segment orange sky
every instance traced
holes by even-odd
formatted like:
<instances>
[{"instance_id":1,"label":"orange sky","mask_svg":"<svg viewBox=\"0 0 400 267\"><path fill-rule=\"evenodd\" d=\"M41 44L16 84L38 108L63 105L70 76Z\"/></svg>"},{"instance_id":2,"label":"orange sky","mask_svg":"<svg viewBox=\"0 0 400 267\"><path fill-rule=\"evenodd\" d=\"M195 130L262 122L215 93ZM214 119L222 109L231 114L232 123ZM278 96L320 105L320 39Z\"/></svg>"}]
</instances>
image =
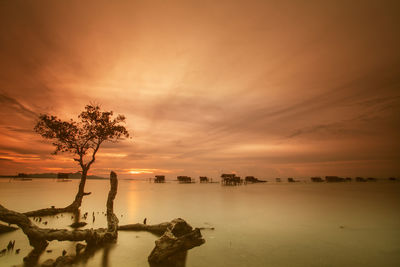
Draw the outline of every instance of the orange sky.
<instances>
[{"instance_id":1,"label":"orange sky","mask_svg":"<svg viewBox=\"0 0 400 267\"><path fill-rule=\"evenodd\" d=\"M105 109L126 115L128 128L135 138L120 143L103 145L91 173L105 175L112 169L126 177L148 177L154 174L165 174L170 177L182 174L194 176L205 175L216 177L222 172L235 172L241 175L253 175L264 178L319 175L370 176L386 177L400 174L400 33L399 1L270 1L266 0L192 1L0 1L0 174L13 174L20 172L78 171L70 155L51 156L52 146L32 131L38 113L52 113L66 119L76 116L89 101L99 103Z\"/></svg>"}]
</instances>

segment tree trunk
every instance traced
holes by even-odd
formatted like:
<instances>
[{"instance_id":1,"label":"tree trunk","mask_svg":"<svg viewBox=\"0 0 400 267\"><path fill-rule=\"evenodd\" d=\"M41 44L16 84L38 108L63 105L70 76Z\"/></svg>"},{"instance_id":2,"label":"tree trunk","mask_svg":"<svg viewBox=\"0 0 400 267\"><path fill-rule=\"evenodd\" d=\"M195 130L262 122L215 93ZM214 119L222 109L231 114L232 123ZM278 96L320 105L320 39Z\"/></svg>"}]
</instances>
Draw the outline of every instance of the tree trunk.
<instances>
[{"instance_id":1,"label":"tree trunk","mask_svg":"<svg viewBox=\"0 0 400 267\"><path fill-rule=\"evenodd\" d=\"M0 234L9 232L17 230L19 228L14 227L1 224L0 225Z\"/></svg>"},{"instance_id":2,"label":"tree trunk","mask_svg":"<svg viewBox=\"0 0 400 267\"><path fill-rule=\"evenodd\" d=\"M64 229L48 229L40 228L33 224L29 218L26 215L7 209L0 204L0 220L10 224L15 224L19 226L29 239L30 244L34 249L25 260L30 263L35 263L48 244L48 241L56 240L61 241L85 241L91 247L95 247L102 244L115 241L117 237L118 220L113 211L113 202L117 192L118 181L115 173L111 171L110 178L110 189L107 201L107 210L108 214L107 219L108 226L107 229L101 228L95 230L91 229L77 230L71 231Z\"/></svg>"},{"instance_id":3,"label":"tree trunk","mask_svg":"<svg viewBox=\"0 0 400 267\"><path fill-rule=\"evenodd\" d=\"M118 227L118 219L114 213L113 204L117 193L118 181L115 173L111 171L110 178L110 189L107 200L107 228L76 230L71 231L64 229L49 229L41 228L33 224L26 215L7 209L0 204L0 220L10 224L15 224L19 226L28 238L29 242L33 249L24 260L28 265L32 266L36 265L39 258L47 246L49 241L57 240L60 241L86 241L87 245L84 255L77 253L76 257L67 256L74 262L93 254L96 250L104 245L115 242L118 236L118 230L148 231L162 236L156 241L156 245L148 258L151 267L171 266L180 267L185 266L186 252L191 248L202 245L205 241L202 237L199 227L194 229L182 219L178 218L170 222L161 223L156 225L136 224L132 224ZM84 187L84 181L81 186Z\"/></svg>"},{"instance_id":4,"label":"tree trunk","mask_svg":"<svg viewBox=\"0 0 400 267\"><path fill-rule=\"evenodd\" d=\"M194 247L199 246L205 243L205 240L203 239L199 229L197 228L193 229L187 222L180 218L177 218L172 221L163 235L159 239L155 241L155 246L148 258L149 263L154 266L159 264L167 266L176 266L181 262L177 262L177 256L179 259L179 255L183 255L186 251Z\"/></svg>"},{"instance_id":5,"label":"tree trunk","mask_svg":"<svg viewBox=\"0 0 400 267\"><path fill-rule=\"evenodd\" d=\"M121 231L145 231L150 232L159 236L161 236L167 229L171 224L171 222L165 222L160 224L152 225L142 224L140 223L124 225L118 227L118 230Z\"/></svg>"},{"instance_id":6,"label":"tree trunk","mask_svg":"<svg viewBox=\"0 0 400 267\"><path fill-rule=\"evenodd\" d=\"M80 207L82 203L82 200L85 195L89 195L91 193L85 193L84 190L87 177L88 169L83 168L82 170L82 174L77 194L76 193L75 199L70 205L64 208L53 208L55 207L36 210L23 213L25 215L29 217L38 216L45 216L56 215L56 214L68 212L69 213L75 213Z\"/></svg>"},{"instance_id":7,"label":"tree trunk","mask_svg":"<svg viewBox=\"0 0 400 267\"><path fill-rule=\"evenodd\" d=\"M75 200L67 207L65 208L69 210L70 211L78 210L82 203L83 196L88 195L91 193L86 193L84 192L88 169L83 168L82 170L82 174L79 186L78 191L75 197Z\"/></svg>"}]
</instances>

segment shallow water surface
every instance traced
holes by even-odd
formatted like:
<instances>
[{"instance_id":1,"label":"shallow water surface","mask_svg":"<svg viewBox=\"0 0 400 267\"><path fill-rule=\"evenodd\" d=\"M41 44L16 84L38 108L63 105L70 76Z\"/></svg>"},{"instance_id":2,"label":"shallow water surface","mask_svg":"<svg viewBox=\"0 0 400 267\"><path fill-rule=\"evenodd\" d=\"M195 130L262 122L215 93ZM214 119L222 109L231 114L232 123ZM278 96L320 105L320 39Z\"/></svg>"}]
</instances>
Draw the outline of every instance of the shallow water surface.
<instances>
[{"instance_id":1,"label":"shallow water surface","mask_svg":"<svg viewBox=\"0 0 400 267\"><path fill-rule=\"evenodd\" d=\"M227 187L216 184L179 184L172 182L161 184L156 184L140 181L120 180L114 208L121 225L131 223L142 222L145 217L148 224L155 224L181 217L194 227L215 227L215 230L202 230L206 243L189 251L186 263L187 267L220 266L297 266L301 267L320 266L400 266L400 214L398 210L400 202L400 183L393 182L359 183L308 183L282 184L270 183ZM48 179L35 179L31 181L11 181L0 178L0 203L7 208L22 212L51 206L62 207L72 202L78 186L78 180L63 183ZM148 266L147 259L157 237L147 232L120 232L117 243L106 250L100 250L81 266ZM82 206L82 213L89 212L87 228L106 227L106 219L103 213L110 182L101 180L88 180L86 191L91 191L92 195L85 197ZM0 249L5 248L9 240L16 240L16 247L21 249L20 254L8 253L0 258L0 266L21 265L23 257L27 255L31 249L24 234L19 231L0 235ZM76 242L52 242L48 248L53 252L42 254L40 262L58 257L65 248L69 254L74 254ZM69 214L57 217L47 217L42 220L48 222L48 228L65 228L73 222ZM96 221L92 222L91 212L95 212Z\"/></svg>"}]
</instances>

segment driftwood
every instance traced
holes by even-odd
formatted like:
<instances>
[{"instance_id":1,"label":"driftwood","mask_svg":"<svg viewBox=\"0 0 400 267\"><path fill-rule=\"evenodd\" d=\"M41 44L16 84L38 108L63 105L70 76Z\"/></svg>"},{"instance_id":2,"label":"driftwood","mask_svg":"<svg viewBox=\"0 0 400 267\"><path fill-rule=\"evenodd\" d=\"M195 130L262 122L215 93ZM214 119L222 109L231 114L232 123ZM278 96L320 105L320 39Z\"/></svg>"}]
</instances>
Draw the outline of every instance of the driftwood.
<instances>
[{"instance_id":1,"label":"driftwood","mask_svg":"<svg viewBox=\"0 0 400 267\"><path fill-rule=\"evenodd\" d=\"M65 255L61 256L53 263L56 265L63 262L76 263L81 261L86 262L99 248L107 248L104 252L104 262L108 262L108 257L109 245L115 242L118 236L118 231L147 231L162 237L155 241L156 244L148 259L150 266L185 266L185 262L187 251L192 248L201 245L205 242L201 235L199 228L194 229L182 219L175 219L170 222L166 222L154 225L140 224L141 223L118 226L118 219L114 213L113 204L117 192L118 182L116 174L111 171L110 178L110 189L107 200L107 228L76 230L70 231L66 229L51 229L41 228L33 224L27 215L10 210L0 205L0 220L10 224L15 224L19 226L28 238L29 242L33 249L28 256L24 258L25 263L32 266L36 265L39 258L47 246L49 241L57 240L60 241L85 241L87 245L83 253L80 253L84 245L78 244L80 247L76 249L77 252L75 256ZM78 215L74 216L80 218L78 209Z\"/></svg>"},{"instance_id":2,"label":"driftwood","mask_svg":"<svg viewBox=\"0 0 400 267\"><path fill-rule=\"evenodd\" d=\"M0 220L7 223L18 225L29 239L30 244L33 248L30 254L24 260L33 264L35 264L41 254L47 246L49 241L55 240L62 241L86 241L88 247L93 247L115 241L117 237L118 220L113 211L113 202L117 192L118 181L115 173L111 171L110 178L110 185L111 185L107 201L107 221L108 225L107 229L101 228L95 230L91 229L77 230L71 231L64 229L46 229L35 226L26 215L13 211L7 209L0 204Z\"/></svg>"},{"instance_id":3,"label":"driftwood","mask_svg":"<svg viewBox=\"0 0 400 267\"><path fill-rule=\"evenodd\" d=\"M79 228L87 225L87 223L85 222L77 222L79 221L75 222L70 225L68 225L72 228Z\"/></svg>"},{"instance_id":4,"label":"driftwood","mask_svg":"<svg viewBox=\"0 0 400 267\"><path fill-rule=\"evenodd\" d=\"M172 222L164 222L162 223L153 225L149 225L140 223L131 224L123 225L118 226L118 230L121 231L143 231L150 232L156 235L160 236L166 232L168 228L172 225ZM213 227L198 227L199 230L215 230L215 228Z\"/></svg>"},{"instance_id":5,"label":"driftwood","mask_svg":"<svg viewBox=\"0 0 400 267\"><path fill-rule=\"evenodd\" d=\"M204 244L205 242L198 228L194 229L182 219L178 218L173 220L167 228L165 232L159 239L155 241L155 246L148 258L150 264L159 264L168 265L170 262L172 267L176 261L176 256L183 253L192 248Z\"/></svg>"},{"instance_id":6,"label":"driftwood","mask_svg":"<svg viewBox=\"0 0 400 267\"><path fill-rule=\"evenodd\" d=\"M171 222L165 222L160 224L152 225L142 224L140 223L124 225L118 227L118 230L121 231L145 231L150 232L157 235L161 236L164 232L166 232L168 228L171 224Z\"/></svg>"},{"instance_id":7,"label":"driftwood","mask_svg":"<svg viewBox=\"0 0 400 267\"><path fill-rule=\"evenodd\" d=\"M19 228L14 227L1 224L0 225L0 234L3 233L5 233L17 230Z\"/></svg>"},{"instance_id":8,"label":"driftwood","mask_svg":"<svg viewBox=\"0 0 400 267\"><path fill-rule=\"evenodd\" d=\"M200 232L200 228L193 229L187 222L180 218L176 218L170 222L166 222L154 225L141 224L139 223L119 226L118 231L147 231L162 237L155 241L155 246L148 258L151 267L178 267L185 266L187 251L188 250L194 247L202 245L205 241ZM209 228L202 228L207 229L215 230L211 227Z\"/></svg>"},{"instance_id":9,"label":"driftwood","mask_svg":"<svg viewBox=\"0 0 400 267\"><path fill-rule=\"evenodd\" d=\"M36 210L23 213L25 215L29 217L40 216L49 216L58 214L63 213L75 213L80 207L84 196L89 195L92 193L90 192L84 192L85 183L87 178L85 173L83 173L81 179L79 186L78 191L75 197L75 199L69 206L62 208L56 208L54 207Z\"/></svg>"}]
</instances>

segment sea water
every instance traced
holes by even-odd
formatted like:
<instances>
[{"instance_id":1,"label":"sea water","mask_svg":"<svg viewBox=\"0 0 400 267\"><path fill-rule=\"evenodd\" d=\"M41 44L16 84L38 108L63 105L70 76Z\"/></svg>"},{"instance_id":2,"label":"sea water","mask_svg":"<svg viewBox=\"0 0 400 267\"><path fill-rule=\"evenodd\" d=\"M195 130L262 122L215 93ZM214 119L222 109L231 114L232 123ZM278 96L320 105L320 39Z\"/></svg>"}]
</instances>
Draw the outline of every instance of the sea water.
<instances>
[{"instance_id":1,"label":"sea water","mask_svg":"<svg viewBox=\"0 0 400 267\"><path fill-rule=\"evenodd\" d=\"M189 251L186 260L186 267L221 266L274 266L278 267L363 266L400 266L400 182L385 181L361 183L354 182L338 183L275 183L271 182L238 186L222 186L218 184L179 184L172 181L162 184L120 179L114 207L120 225L141 222L147 217L147 224L155 224L181 217L194 227L216 228L201 230L206 243ZM0 204L9 209L21 212L53 206L63 207L71 203L76 193L79 181L60 182L50 179L35 179L31 181L20 181L0 179ZM145 232L120 232L117 243L109 248L100 250L79 266L148 266L147 257L154 246L155 235ZM106 227L105 205L109 187L109 180L87 180L86 191L93 193L84 198L80 214L88 212L87 224L84 228ZM22 265L23 259L31 250L27 238L21 231L17 231L0 235L0 249L5 248L10 240L16 240L15 248L21 248L20 254L7 253L0 258L0 266ZM60 256L64 248L69 255L74 255L76 242L64 242L52 241L41 257L40 262ZM73 221L70 214L44 217L41 223L35 222L39 226L47 228L67 228ZM92 217L93 211L95 218L94 223Z\"/></svg>"}]
</instances>

